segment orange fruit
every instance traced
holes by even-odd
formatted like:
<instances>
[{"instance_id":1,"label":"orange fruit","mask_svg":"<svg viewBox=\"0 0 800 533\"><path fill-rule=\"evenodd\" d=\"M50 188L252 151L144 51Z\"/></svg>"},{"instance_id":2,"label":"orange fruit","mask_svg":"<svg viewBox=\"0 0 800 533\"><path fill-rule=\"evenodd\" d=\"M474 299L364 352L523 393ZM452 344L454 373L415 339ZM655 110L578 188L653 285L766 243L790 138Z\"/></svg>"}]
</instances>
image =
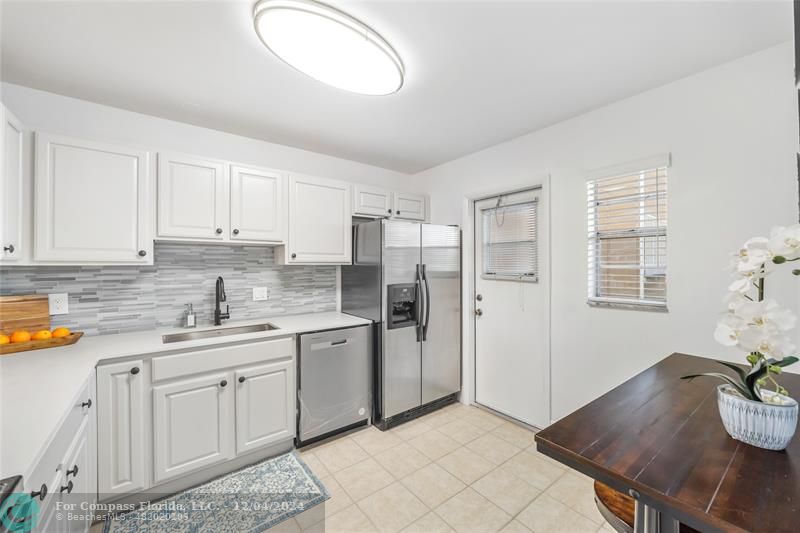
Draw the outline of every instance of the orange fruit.
<instances>
[{"instance_id":1,"label":"orange fruit","mask_svg":"<svg viewBox=\"0 0 800 533\"><path fill-rule=\"evenodd\" d=\"M0 335L0 345L6 344L10 343L10 339L7 335L1 334Z\"/></svg>"},{"instance_id":2,"label":"orange fruit","mask_svg":"<svg viewBox=\"0 0 800 533\"><path fill-rule=\"evenodd\" d=\"M33 340L46 340L51 338L52 336L51 332L48 330L42 330L37 332L30 338Z\"/></svg>"},{"instance_id":3,"label":"orange fruit","mask_svg":"<svg viewBox=\"0 0 800 533\"><path fill-rule=\"evenodd\" d=\"M59 338L68 336L72 332L70 332L69 328L64 327L60 327L55 329L52 331L52 338Z\"/></svg>"},{"instance_id":4,"label":"orange fruit","mask_svg":"<svg viewBox=\"0 0 800 533\"><path fill-rule=\"evenodd\" d=\"M20 330L13 332L10 339L11 343L16 343L27 342L31 340L31 336L29 332L24 330Z\"/></svg>"}]
</instances>

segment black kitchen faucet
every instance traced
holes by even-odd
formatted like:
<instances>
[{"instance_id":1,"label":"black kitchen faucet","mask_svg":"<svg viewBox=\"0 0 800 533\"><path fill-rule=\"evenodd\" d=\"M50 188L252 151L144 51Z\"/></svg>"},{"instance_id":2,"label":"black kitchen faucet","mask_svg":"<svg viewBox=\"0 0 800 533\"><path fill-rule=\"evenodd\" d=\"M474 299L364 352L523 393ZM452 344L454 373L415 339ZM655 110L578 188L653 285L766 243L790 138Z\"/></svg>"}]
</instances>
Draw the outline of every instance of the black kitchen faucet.
<instances>
[{"instance_id":1,"label":"black kitchen faucet","mask_svg":"<svg viewBox=\"0 0 800 533\"><path fill-rule=\"evenodd\" d=\"M214 317L214 325L218 326L221 325L223 319L230 319L230 312L229 305L226 305L226 312L222 314L220 306L221 302L226 302L226 296L223 277L219 276L216 281L216 297Z\"/></svg>"}]
</instances>

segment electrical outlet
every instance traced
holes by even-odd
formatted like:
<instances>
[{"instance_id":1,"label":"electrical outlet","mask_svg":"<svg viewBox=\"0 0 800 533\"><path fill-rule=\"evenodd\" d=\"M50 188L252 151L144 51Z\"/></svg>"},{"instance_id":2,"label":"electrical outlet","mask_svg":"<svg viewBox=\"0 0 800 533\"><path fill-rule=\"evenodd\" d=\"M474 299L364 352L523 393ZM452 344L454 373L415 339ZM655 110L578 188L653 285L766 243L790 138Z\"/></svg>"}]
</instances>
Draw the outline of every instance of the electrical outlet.
<instances>
[{"instance_id":1,"label":"electrical outlet","mask_svg":"<svg viewBox=\"0 0 800 533\"><path fill-rule=\"evenodd\" d=\"M49 315L59 315L68 314L68 293L58 293L54 294L48 294L49 306Z\"/></svg>"},{"instance_id":2,"label":"electrical outlet","mask_svg":"<svg viewBox=\"0 0 800 533\"><path fill-rule=\"evenodd\" d=\"M269 299L268 287L254 287L252 291L253 291L253 301L265 301Z\"/></svg>"}]
</instances>

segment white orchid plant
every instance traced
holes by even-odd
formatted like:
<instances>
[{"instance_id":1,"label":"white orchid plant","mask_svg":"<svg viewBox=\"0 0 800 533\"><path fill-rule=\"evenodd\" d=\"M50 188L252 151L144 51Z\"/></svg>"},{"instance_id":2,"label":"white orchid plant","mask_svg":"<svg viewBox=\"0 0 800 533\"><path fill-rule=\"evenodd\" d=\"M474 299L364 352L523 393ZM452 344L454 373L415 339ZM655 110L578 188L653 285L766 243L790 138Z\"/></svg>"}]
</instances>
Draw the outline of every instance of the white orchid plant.
<instances>
[{"instance_id":1,"label":"white orchid plant","mask_svg":"<svg viewBox=\"0 0 800 533\"><path fill-rule=\"evenodd\" d=\"M736 378L724 373L707 373L684 376L685 380L703 375L725 380L747 399L762 402L761 388L772 386L777 394L768 396L768 400L780 402L780 395L788 396L788 391L778 384L774 376L780 374L783 368L798 361L794 346L788 333L796 325L796 318L790 310L783 308L774 300L765 298L765 278L783 265L800 260L800 224L794 226L773 228L769 238L759 237L748 240L734 257L733 268L735 279L730 285L727 299L727 310L718 322L715 333L715 340L726 346L735 346L748 353L747 360L750 365L749 372L737 365L721 361L719 363L736 372ZM793 269L792 274L800 277L800 269Z\"/></svg>"}]
</instances>

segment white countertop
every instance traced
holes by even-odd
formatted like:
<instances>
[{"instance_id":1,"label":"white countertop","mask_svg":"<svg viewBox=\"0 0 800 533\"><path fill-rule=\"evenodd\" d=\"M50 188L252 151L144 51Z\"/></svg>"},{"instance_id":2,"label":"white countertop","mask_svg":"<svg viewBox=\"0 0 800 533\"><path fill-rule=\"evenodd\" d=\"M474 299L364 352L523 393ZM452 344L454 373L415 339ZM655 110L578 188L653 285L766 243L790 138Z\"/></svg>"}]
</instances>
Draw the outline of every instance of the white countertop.
<instances>
[{"instance_id":1,"label":"white countertop","mask_svg":"<svg viewBox=\"0 0 800 533\"><path fill-rule=\"evenodd\" d=\"M218 327L201 327L190 329L175 328L114 335L83 337L75 345L20 353L0 357L0 478L17 474L28 474L37 456L50 440L97 364L105 360L185 351L194 348L264 339L320 330L343 328L371 324L368 320L336 312L319 313L273 317L244 321L229 321ZM269 322L279 329L167 344L162 343L162 335L265 323Z\"/></svg>"}]
</instances>

